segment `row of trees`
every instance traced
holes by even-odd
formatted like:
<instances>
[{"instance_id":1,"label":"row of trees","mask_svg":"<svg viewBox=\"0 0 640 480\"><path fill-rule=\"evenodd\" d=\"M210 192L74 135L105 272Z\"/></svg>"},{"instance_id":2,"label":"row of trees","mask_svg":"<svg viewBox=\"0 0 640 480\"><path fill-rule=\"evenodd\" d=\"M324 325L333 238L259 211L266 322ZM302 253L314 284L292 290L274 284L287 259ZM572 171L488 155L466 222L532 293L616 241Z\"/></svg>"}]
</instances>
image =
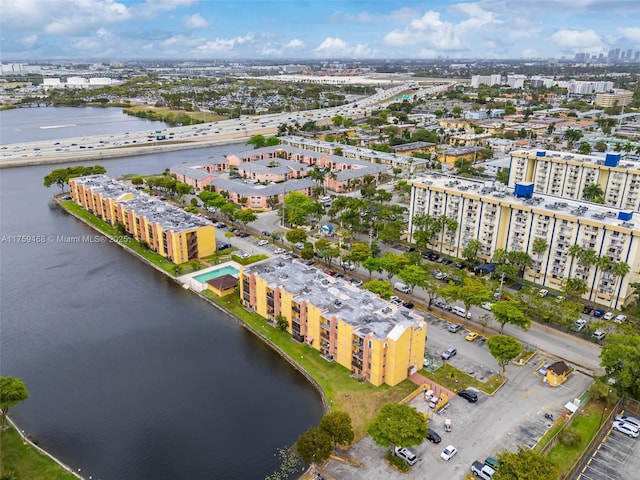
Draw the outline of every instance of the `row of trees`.
<instances>
[{"instance_id":1,"label":"row of trees","mask_svg":"<svg viewBox=\"0 0 640 480\"><path fill-rule=\"evenodd\" d=\"M60 187L62 192L64 192L64 187L68 184L69 179L88 175L101 174L106 173L106 169L101 165L87 166L76 165L74 166L65 168L55 169L44 177L44 186L48 188L55 184Z\"/></svg>"}]
</instances>

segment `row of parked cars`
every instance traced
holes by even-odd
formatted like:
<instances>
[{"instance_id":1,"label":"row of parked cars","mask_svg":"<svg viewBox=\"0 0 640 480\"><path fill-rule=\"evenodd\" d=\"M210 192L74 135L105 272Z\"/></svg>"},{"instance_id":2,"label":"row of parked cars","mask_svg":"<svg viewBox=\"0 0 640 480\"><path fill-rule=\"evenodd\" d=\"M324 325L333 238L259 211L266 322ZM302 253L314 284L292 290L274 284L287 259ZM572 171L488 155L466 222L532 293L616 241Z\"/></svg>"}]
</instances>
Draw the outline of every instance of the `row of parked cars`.
<instances>
[{"instance_id":1,"label":"row of parked cars","mask_svg":"<svg viewBox=\"0 0 640 480\"><path fill-rule=\"evenodd\" d=\"M627 415L621 414L616 416L612 426L612 429L620 432L630 437L634 438L638 438L640 435L640 419Z\"/></svg>"}]
</instances>

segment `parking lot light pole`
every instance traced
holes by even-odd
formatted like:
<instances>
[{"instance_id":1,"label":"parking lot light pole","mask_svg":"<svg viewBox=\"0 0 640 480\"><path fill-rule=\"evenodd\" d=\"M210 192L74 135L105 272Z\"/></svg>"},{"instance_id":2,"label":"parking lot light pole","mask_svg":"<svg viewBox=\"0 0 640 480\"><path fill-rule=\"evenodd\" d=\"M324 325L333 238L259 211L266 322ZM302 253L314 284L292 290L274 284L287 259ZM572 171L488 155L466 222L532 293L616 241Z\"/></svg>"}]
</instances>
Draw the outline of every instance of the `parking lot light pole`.
<instances>
[{"instance_id":1,"label":"parking lot light pole","mask_svg":"<svg viewBox=\"0 0 640 480\"><path fill-rule=\"evenodd\" d=\"M600 425L601 427L604 421L605 413L607 410L608 403L610 394L612 393L612 390L610 389L609 388L607 397L605 400L601 414Z\"/></svg>"}]
</instances>

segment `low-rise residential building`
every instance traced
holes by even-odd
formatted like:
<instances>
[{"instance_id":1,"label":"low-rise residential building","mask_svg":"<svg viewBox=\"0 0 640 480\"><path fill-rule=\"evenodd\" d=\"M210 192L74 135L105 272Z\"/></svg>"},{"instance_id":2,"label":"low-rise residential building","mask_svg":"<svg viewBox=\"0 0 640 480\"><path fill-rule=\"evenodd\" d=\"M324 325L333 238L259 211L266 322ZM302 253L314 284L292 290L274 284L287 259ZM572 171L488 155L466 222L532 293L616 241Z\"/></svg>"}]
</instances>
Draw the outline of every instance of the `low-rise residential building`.
<instances>
[{"instance_id":1,"label":"low-rise residential building","mask_svg":"<svg viewBox=\"0 0 640 480\"><path fill-rule=\"evenodd\" d=\"M499 183L467 180L440 174L427 174L411 180L412 188L410 219L426 214L432 217L444 216L456 220L456 230L444 230L435 235L431 242L434 249L461 259L464 249L473 238L479 240L482 245L478 253L478 259L490 261L497 249L527 252L533 261L531 267L524 269L524 279L559 291L568 278L582 279L588 289L583 299L619 308L629 303L635 294L630 284L637 281L640 268L640 218L634 219L633 212L612 207L535 192L534 183L519 183L511 188ZM626 263L630 268L629 273L621 278L610 268L581 262L574 249L569 248L577 244L581 250L592 250L597 258L608 257L611 266ZM539 238L546 242L547 249L542 252L534 248L534 241ZM409 240L412 241L417 228L411 219L409 226Z\"/></svg>"},{"instance_id":2,"label":"low-rise residential building","mask_svg":"<svg viewBox=\"0 0 640 480\"><path fill-rule=\"evenodd\" d=\"M93 175L69 179L71 199L76 203L99 218L112 225L122 225L127 234L136 240L146 243L151 250L178 264L197 258L211 255L216 251L215 228L210 221L199 216L186 212L182 209L148 195L105 175Z\"/></svg>"},{"instance_id":3,"label":"low-rise residential building","mask_svg":"<svg viewBox=\"0 0 640 480\"><path fill-rule=\"evenodd\" d=\"M336 279L315 268L291 259L275 257L244 268L240 278L240 294L243 305L273 323L283 319L287 321L287 330L295 340L315 348L327 361L336 362L349 370L353 375L377 386L384 384L395 385L422 368L426 338L426 324L423 318L414 311L393 305L371 292L361 289L342 279Z\"/></svg>"},{"instance_id":4,"label":"low-rise residential building","mask_svg":"<svg viewBox=\"0 0 640 480\"><path fill-rule=\"evenodd\" d=\"M467 147L449 148L439 153L439 159L444 164L454 165L459 160L464 160L472 162L481 159L482 147L469 146L471 147Z\"/></svg>"},{"instance_id":5,"label":"low-rise residential building","mask_svg":"<svg viewBox=\"0 0 640 480\"><path fill-rule=\"evenodd\" d=\"M640 211L640 162L623 157L619 154L609 153L605 155L584 155L566 152L539 150L517 150L511 152L512 161L508 184L512 187L521 182L534 182L535 193L544 193L574 199L582 199L585 187L591 184L598 184L604 193L604 204L628 210Z\"/></svg>"}]
</instances>

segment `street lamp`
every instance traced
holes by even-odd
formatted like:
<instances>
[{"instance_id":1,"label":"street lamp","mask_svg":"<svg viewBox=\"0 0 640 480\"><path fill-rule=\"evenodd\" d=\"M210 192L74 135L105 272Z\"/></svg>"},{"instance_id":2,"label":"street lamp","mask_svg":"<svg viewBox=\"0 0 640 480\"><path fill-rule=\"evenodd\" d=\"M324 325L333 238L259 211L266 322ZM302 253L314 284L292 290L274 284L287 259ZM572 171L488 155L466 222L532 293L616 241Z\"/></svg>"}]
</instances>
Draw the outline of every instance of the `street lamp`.
<instances>
[{"instance_id":1,"label":"street lamp","mask_svg":"<svg viewBox=\"0 0 640 480\"><path fill-rule=\"evenodd\" d=\"M610 388L608 391L608 394L603 405L603 408L601 414L600 425L601 427L604 421L605 411L606 413L607 409L609 398L612 392L612 391Z\"/></svg>"}]
</instances>

